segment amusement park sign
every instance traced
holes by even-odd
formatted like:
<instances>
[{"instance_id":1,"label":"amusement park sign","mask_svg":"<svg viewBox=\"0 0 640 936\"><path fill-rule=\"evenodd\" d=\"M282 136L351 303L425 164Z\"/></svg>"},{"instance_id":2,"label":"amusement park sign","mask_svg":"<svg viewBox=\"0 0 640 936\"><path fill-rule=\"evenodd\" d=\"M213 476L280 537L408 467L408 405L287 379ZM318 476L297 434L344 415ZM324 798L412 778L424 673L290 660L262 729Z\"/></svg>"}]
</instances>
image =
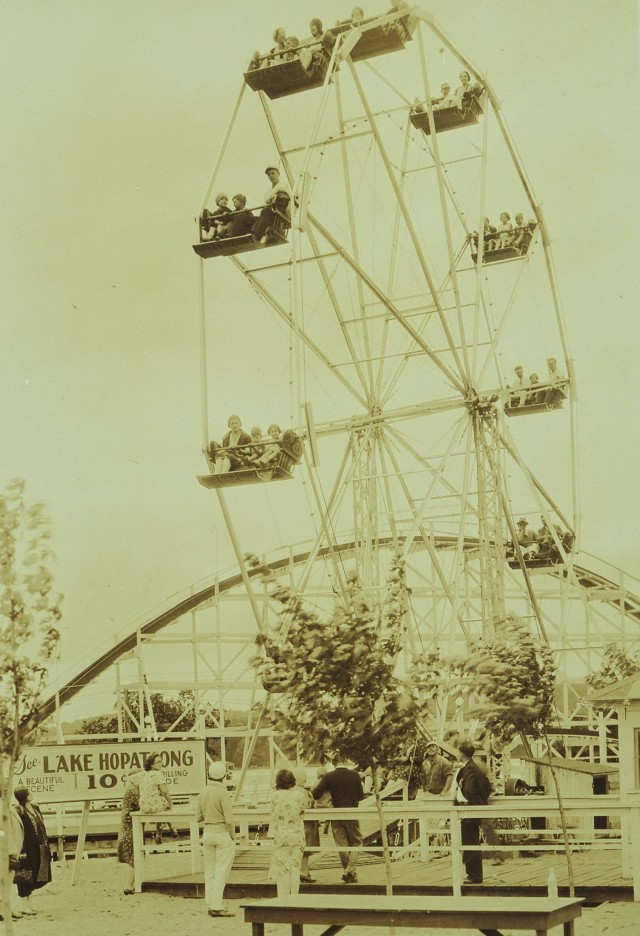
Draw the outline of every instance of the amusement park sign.
<instances>
[{"instance_id":1,"label":"amusement park sign","mask_svg":"<svg viewBox=\"0 0 640 936\"><path fill-rule=\"evenodd\" d=\"M187 795L199 792L206 783L205 741L166 741L134 743L99 743L33 747L25 750L16 765L15 787L28 787L39 803L59 803L88 800L116 799L122 797L127 776L134 772L143 770L145 758L152 752L158 752L162 756L164 781L172 795Z\"/></svg>"}]
</instances>

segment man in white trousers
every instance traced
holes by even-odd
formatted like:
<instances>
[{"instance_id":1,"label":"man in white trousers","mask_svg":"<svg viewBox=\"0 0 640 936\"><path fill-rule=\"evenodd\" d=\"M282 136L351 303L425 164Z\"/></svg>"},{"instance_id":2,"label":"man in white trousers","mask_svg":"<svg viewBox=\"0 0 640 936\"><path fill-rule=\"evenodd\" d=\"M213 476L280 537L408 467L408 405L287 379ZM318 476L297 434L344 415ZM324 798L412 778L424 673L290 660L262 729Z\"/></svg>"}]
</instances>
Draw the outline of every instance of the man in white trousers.
<instances>
[{"instance_id":1,"label":"man in white trousers","mask_svg":"<svg viewBox=\"0 0 640 936\"><path fill-rule=\"evenodd\" d=\"M224 784L227 772L225 763L218 761L209 765L208 776L212 782L199 794L196 810L196 820L204 823L203 841L204 853L205 896L209 917L227 917L234 916L233 912L223 908L223 899L224 889L230 873L235 852L235 827L230 796Z\"/></svg>"}]
</instances>

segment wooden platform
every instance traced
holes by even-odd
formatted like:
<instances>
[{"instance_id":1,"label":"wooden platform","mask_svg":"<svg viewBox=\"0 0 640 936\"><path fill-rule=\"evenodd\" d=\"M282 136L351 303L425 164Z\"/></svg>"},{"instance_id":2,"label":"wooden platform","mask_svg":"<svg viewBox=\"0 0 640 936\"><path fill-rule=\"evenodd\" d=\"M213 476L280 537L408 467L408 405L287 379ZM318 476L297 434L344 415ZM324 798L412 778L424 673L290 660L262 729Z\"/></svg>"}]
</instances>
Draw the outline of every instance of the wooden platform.
<instances>
[{"instance_id":1,"label":"wooden platform","mask_svg":"<svg viewBox=\"0 0 640 936\"><path fill-rule=\"evenodd\" d=\"M564 852L540 852L536 858L530 853L511 858L501 865L493 865L490 851L484 855L484 885L463 888L463 892L487 896L545 896L549 872L553 867L558 881L560 896L568 897L568 879ZM596 852L576 851L573 856L576 895L590 902L633 900L632 880L622 880L620 851L612 850ZM310 860L310 873L316 883L301 886L302 893L343 893L347 887L353 894L383 894L385 887L385 872L381 858L370 854L363 855L358 865L358 884L343 884L337 853L326 852L320 857ZM413 857L392 862L394 889L398 894L452 895L450 855L444 853L425 862ZM157 891L190 897L204 896L204 875L188 873L188 856L174 853L149 855L151 879L143 884L143 891ZM238 850L226 892L226 897L275 897L275 884L268 880L269 849L258 846Z\"/></svg>"}]
</instances>

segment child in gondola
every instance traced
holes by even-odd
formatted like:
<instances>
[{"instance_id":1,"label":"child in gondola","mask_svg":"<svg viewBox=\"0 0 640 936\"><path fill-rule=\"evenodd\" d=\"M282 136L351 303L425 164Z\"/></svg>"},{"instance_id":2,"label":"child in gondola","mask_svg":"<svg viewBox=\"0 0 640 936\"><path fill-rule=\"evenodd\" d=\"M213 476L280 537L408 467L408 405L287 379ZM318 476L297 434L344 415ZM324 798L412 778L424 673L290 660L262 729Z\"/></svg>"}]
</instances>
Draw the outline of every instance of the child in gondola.
<instances>
[{"instance_id":1,"label":"child in gondola","mask_svg":"<svg viewBox=\"0 0 640 936\"><path fill-rule=\"evenodd\" d=\"M276 424L271 424L268 428L268 435L271 439L267 442L263 455L257 460L256 465L263 467L271 464L276 460L280 452L281 428Z\"/></svg>"}]
</instances>

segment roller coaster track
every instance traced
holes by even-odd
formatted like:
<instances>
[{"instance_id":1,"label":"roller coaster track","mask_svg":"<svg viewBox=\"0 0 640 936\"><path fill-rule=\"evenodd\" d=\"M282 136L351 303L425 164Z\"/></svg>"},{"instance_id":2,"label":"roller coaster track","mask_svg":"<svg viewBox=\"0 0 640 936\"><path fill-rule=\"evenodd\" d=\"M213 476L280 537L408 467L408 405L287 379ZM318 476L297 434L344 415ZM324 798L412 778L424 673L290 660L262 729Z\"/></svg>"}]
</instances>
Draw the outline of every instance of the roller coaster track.
<instances>
[{"instance_id":1,"label":"roller coaster track","mask_svg":"<svg viewBox=\"0 0 640 936\"><path fill-rule=\"evenodd\" d=\"M242 585L243 581L241 573L237 572L190 595L138 627L99 656L62 686L44 702L39 711L41 718L52 716L57 706L67 702L127 654L136 649L140 635L153 635L209 600ZM596 600L615 608L624 613L625 617L640 624L640 582L633 579L634 585L638 587L638 593L629 591L623 584L585 566L574 564L574 569L578 583L586 591L588 600ZM309 557L310 551L306 550L269 561L270 568L275 572L304 564ZM330 547L325 547L318 552L318 559L326 558L332 552L347 555L355 550L354 540ZM436 535L434 539L437 550L455 549L458 541L454 536ZM564 574L564 564L546 567L545 573L558 578ZM465 541L465 550L477 549L478 541L468 537ZM393 544L391 537L383 537L378 541L380 546L387 547ZM417 537L414 542L416 546L426 548L424 541ZM260 569L248 571L249 577L259 577ZM613 567L608 568L627 578L633 578ZM587 558L595 560L594 555Z\"/></svg>"}]
</instances>

